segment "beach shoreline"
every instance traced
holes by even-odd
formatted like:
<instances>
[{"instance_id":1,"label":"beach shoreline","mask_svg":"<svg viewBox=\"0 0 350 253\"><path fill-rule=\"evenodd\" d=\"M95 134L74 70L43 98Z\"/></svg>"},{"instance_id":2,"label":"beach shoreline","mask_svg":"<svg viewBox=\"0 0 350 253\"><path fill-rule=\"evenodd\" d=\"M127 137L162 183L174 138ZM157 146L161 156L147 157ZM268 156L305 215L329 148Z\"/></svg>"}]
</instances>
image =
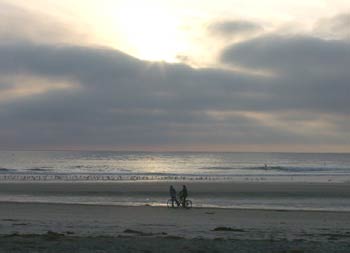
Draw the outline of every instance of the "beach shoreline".
<instances>
[{"instance_id":1,"label":"beach shoreline","mask_svg":"<svg viewBox=\"0 0 350 253\"><path fill-rule=\"evenodd\" d=\"M222 193L247 192L265 191L266 192L276 191L283 192L290 192L291 190L299 192L303 191L316 192L323 188L325 193L330 192L336 194L350 194L346 191L350 189L350 183L346 182L260 182L230 182L204 181L200 182L196 181L128 181L106 182L92 182L88 181L82 182L67 182L63 181L59 182L32 181L34 182L6 181L0 181L0 192L17 192L26 191L29 189L34 192L41 191L51 191L70 192L74 191L83 192L96 192L100 191L117 192L137 192L141 191L158 192L167 192L170 185L174 185L176 187L180 187L185 184L191 187L193 193L204 192L218 192Z\"/></svg>"},{"instance_id":2,"label":"beach shoreline","mask_svg":"<svg viewBox=\"0 0 350 253\"><path fill-rule=\"evenodd\" d=\"M169 197L169 187L172 183L178 191L182 188L182 184L186 184L189 191L189 197L193 203L193 207L251 210L287 210L346 212L350 211L350 184L344 183L305 183L295 182L291 183L251 182L247 183L227 182L143 182L135 182L38 182L0 182L0 202L23 203L45 203L99 205L104 206L165 206Z\"/></svg>"}]
</instances>

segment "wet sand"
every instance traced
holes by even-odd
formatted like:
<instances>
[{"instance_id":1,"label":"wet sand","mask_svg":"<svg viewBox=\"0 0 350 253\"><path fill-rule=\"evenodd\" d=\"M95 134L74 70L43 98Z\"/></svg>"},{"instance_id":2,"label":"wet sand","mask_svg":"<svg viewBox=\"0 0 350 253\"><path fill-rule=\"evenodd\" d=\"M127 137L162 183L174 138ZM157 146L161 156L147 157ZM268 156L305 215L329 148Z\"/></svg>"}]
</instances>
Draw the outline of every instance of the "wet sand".
<instances>
[{"instance_id":1,"label":"wet sand","mask_svg":"<svg viewBox=\"0 0 350 253\"><path fill-rule=\"evenodd\" d=\"M3 182L0 182L0 193L31 193L84 193L88 194L95 193L138 193L161 194L167 197L170 184L174 185L176 189L181 189L182 183L187 185L191 195L202 194L229 194L248 193L246 194L256 193L283 194L291 196L297 194L330 196L341 197L350 197L350 183L321 183L285 182L281 183L275 182L212 182L208 181L198 182L193 182L189 181L183 182L161 181L163 182L151 181L140 181L132 182L128 181L122 182L43 182Z\"/></svg>"}]
</instances>

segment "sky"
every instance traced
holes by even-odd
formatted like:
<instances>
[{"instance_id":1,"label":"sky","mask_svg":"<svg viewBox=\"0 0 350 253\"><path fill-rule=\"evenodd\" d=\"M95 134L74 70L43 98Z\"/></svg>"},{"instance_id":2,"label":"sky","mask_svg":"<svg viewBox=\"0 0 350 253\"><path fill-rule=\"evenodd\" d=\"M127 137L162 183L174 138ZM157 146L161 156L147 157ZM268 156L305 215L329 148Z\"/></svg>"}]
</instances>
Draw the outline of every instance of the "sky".
<instances>
[{"instance_id":1,"label":"sky","mask_svg":"<svg viewBox=\"0 0 350 253\"><path fill-rule=\"evenodd\" d=\"M200 0L175 0L171 1L151 0L0 0L0 149L31 150L126 150L153 151L243 151L266 152L350 152L350 2L346 0L308 0L302 1L278 0Z\"/></svg>"}]
</instances>

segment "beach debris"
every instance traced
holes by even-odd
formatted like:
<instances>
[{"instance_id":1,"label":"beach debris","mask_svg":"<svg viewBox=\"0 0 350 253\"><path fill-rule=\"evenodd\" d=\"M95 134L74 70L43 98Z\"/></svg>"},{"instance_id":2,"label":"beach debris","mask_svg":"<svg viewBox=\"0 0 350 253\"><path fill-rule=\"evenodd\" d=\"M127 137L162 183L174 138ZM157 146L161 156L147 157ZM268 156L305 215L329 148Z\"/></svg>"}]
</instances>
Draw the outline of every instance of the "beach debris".
<instances>
[{"instance_id":1,"label":"beach debris","mask_svg":"<svg viewBox=\"0 0 350 253\"><path fill-rule=\"evenodd\" d=\"M347 231L346 233L322 233L317 235L322 236L328 237L328 240L332 240L347 239L350 237L350 235Z\"/></svg>"},{"instance_id":2,"label":"beach debris","mask_svg":"<svg viewBox=\"0 0 350 253\"><path fill-rule=\"evenodd\" d=\"M9 237L14 237L19 236L21 235L17 232L13 232L15 233L8 234L3 236L4 238Z\"/></svg>"},{"instance_id":3,"label":"beach debris","mask_svg":"<svg viewBox=\"0 0 350 253\"><path fill-rule=\"evenodd\" d=\"M166 232L154 233L147 233L140 231L129 229L127 229L123 231L123 233L130 234L132 234L142 236L152 236L161 235L163 236L168 234Z\"/></svg>"},{"instance_id":4,"label":"beach debris","mask_svg":"<svg viewBox=\"0 0 350 253\"><path fill-rule=\"evenodd\" d=\"M27 238L33 238L41 235L35 234L24 234L16 232L14 232L14 233L2 235L1 237L6 238L16 237Z\"/></svg>"},{"instance_id":5,"label":"beach debris","mask_svg":"<svg viewBox=\"0 0 350 253\"><path fill-rule=\"evenodd\" d=\"M123 231L123 233L132 234L138 235L141 236L150 236L154 235L151 233L147 233L140 231L129 229L127 229Z\"/></svg>"},{"instance_id":6,"label":"beach debris","mask_svg":"<svg viewBox=\"0 0 350 253\"><path fill-rule=\"evenodd\" d=\"M46 234L47 235L45 235L48 240L56 240L61 238L65 236L63 233L59 233L55 232L49 230Z\"/></svg>"},{"instance_id":7,"label":"beach debris","mask_svg":"<svg viewBox=\"0 0 350 253\"><path fill-rule=\"evenodd\" d=\"M1 219L1 221L13 222L20 221L18 219Z\"/></svg>"},{"instance_id":8,"label":"beach debris","mask_svg":"<svg viewBox=\"0 0 350 253\"><path fill-rule=\"evenodd\" d=\"M184 237L172 235L169 235L162 238L174 240L179 240L184 239Z\"/></svg>"},{"instance_id":9,"label":"beach debris","mask_svg":"<svg viewBox=\"0 0 350 253\"><path fill-rule=\"evenodd\" d=\"M212 230L213 231L222 231L237 232L246 232L242 229L238 229L229 227L217 227Z\"/></svg>"},{"instance_id":10,"label":"beach debris","mask_svg":"<svg viewBox=\"0 0 350 253\"><path fill-rule=\"evenodd\" d=\"M137 234L143 234L143 232L135 230L129 229L127 229L123 231L124 233Z\"/></svg>"},{"instance_id":11,"label":"beach debris","mask_svg":"<svg viewBox=\"0 0 350 253\"><path fill-rule=\"evenodd\" d=\"M25 226L30 224L28 223L14 223L11 225L16 226Z\"/></svg>"}]
</instances>

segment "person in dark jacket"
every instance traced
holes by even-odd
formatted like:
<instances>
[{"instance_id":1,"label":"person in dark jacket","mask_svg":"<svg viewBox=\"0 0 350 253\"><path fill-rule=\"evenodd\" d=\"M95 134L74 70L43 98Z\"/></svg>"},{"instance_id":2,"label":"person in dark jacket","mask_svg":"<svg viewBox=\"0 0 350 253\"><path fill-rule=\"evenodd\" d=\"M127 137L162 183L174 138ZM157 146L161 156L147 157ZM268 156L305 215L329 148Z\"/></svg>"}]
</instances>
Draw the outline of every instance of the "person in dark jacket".
<instances>
[{"instance_id":1,"label":"person in dark jacket","mask_svg":"<svg viewBox=\"0 0 350 253\"><path fill-rule=\"evenodd\" d=\"M172 207L174 207L174 203L175 201L178 207L180 204L176 197L176 192L175 188L171 185L169 191L172 203Z\"/></svg>"},{"instance_id":2,"label":"person in dark jacket","mask_svg":"<svg viewBox=\"0 0 350 253\"><path fill-rule=\"evenodd\" d=\"M181 203L184 208L185 206L186 198L188 197L188 193L187 188L184 184L183 187L179 194Z\"/></svg>"}]
</instances>

